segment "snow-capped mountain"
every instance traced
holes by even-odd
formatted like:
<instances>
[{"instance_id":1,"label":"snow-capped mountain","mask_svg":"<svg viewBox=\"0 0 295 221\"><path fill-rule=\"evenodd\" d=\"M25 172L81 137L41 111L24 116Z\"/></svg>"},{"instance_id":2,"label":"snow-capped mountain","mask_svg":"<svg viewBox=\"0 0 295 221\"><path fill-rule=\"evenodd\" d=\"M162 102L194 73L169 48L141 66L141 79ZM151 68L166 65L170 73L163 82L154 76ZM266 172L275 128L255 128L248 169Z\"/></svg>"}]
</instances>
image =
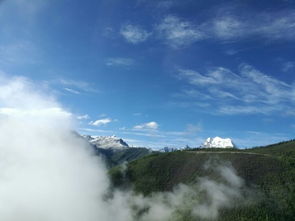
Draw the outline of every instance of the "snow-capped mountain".
<instances>
[{"instance_id":1,"label":"snow-capped mountain","mask_svg":"<svg viewBox=\"0 0 295 221\"><path fill-rule=\"evenodd\" d=\"M128 144L122 139L115 136L97 136L83 135L83 136L87 141L93 145L98 148L107 149L117 149L121 150L124 149L129 148Z\"/></svg>"},{"instance_id":2,"label":"snow-capped mountain","mask_svg":"<svg viewBox=\"0 0 295 221\"><path fill-rule=\"evenodd\" d=\"M202 147L205 148L234 148L235 146L230 138L225 138L225 139L218 137L212 138L208 137L210 138L207 138Z\"/></svg>"}]
</instances>

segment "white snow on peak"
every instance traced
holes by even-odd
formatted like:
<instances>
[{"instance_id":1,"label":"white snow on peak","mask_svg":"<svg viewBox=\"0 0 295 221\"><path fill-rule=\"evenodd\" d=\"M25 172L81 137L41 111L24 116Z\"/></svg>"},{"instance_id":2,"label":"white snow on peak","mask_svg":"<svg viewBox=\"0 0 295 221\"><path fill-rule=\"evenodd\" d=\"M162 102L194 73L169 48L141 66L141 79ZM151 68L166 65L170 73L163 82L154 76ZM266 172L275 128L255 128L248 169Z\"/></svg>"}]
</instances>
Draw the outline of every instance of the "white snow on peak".
<instances>
[{"instance_id":1,"label":"white snow on peak","mask_svg":"<svg viewBox=\"0 0 295 221\"><path fill-rule=\"evenodd\" d=\"M83 135L83 136L87 141L93 145L98 148L109 149L122 149L129 148L128 144L123 140L113 135L114 136L97 136Z\"/></svg>"},{"instance_id":2,"label":"white snow on peak","mask_svg":"<svg viewBox=\"0 0 295 221\"><path fill-rule=\"evenodd\" d=\"M210 138L207 138L202 147L205 148L233 148L235 147L231 139L229 138L225 138L225 139L218 137L212 138L208 137Z\"/></svg>"}]
</instances>

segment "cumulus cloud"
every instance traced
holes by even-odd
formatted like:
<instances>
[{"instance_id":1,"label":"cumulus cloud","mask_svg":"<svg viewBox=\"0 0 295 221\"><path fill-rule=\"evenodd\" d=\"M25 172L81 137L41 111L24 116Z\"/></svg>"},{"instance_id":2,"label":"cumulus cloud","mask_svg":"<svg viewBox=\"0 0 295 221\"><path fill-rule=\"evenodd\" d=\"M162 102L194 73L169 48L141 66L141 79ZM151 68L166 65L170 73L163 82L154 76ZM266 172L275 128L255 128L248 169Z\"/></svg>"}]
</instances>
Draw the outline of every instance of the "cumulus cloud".
<instances>
[{"instance_id":1,"label":"cumulus cloud","mask_svg":"<svg viewBox=\"0 0 295 221\"><path fill-rule=\"evenodd\" d=\"M112 122L113 120L109 118L102 118L104 119L99 119L95 121L91 121L89 124L93 126L101 126L106 125Z\"/></svg>"},{"instance_id":2,"label":"cumulus cloud","mask_svg":"<svg viewBox=\"0 0 295 221\"><path fill-rule=\"evenodd\" d=\"M1 108L18 110L19 112L24 111L28 112L36 110L47 109L59 109L58 105L55 100L54 96L46 96L46 99L42 99L47 92L43 90L27 79L23 77L10 77L9 79L5 73L0 73L0 94ZM34 106L33 110L31 107ZM35 91L37 93L32 93Z\"/></svg>"},{"instance_id":3,"label":"cumulus cloud","mask_svg":"<svg viewBox=\"0 0 295 221\"><path fill-rule=\"evenodd\" d=\"M157 122L153 121L152 121L150 122L149 122L141 124L134 126L134 129L137 130L154 130L158 129L159 126Z\"/></svg>"},{"instance_id":4,"label":"cumulus cloud","mask_svg":"<svg viewBox=\"0 0 295 221\"><path fill-rule=\"evenodd\" d=\"M126 24L121 27L120 34L124 37L127 42L134 44L142 43L142 42L146 41L151 34L147 31L145 30L141 27L137 25Z\"/></svg>"},{"instance_id":5,"label":"cumulus cloud","mask_svg":"<svg viewBox=\"0 0 295 221\"><path fill-rule=\"evenodd\" d=\"M44 93L34 84L27 79L20 77L6 77L0 76L0 104L1 108L0 119L0 138L1 142L0 171L0 215L1 220L22 220L26 221L41 220L55 221L60 220L96 220L97 216L105 214L95 211L101 207L97 205L96 199L104 194L103 189L98 189L97 186L105 186L108 182L102 164L91 156L91 150L84 141L72 133L72 125L71 114L66 111L51 97Z\"/></svg>"},{"instance_id":6,"label":"cumulus cloud","mask_svg":"<svg viewBox=\"0 0 295 221\"><path fill-rule=\"evenodd\" d=\"M214 68L203 74L193 70L180 69L179 72L178 77L187 81L191 85L193 86L191 90L186 90L185 95L200 100L207 100L211 103L214 102L214 105L218 108L220 113L226 114L243 114L256 113L269 114L273 112L287 110L295 105L294 94L295 89L293 84L287 83L265 74L256 69L252 66L247 64L240 65L239 72L235 73L227 68L221 67ZM202 96L203 93L207 96Z\"/></svg>"}]
</instances>

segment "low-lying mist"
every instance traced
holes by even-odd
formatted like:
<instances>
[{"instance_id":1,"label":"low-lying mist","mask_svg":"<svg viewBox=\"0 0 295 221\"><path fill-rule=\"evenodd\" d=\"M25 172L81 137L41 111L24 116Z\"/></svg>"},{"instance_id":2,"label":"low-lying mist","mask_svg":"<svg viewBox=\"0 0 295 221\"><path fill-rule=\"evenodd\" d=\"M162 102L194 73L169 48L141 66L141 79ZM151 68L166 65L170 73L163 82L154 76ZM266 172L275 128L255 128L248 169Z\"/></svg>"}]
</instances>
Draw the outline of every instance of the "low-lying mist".
<instances>
[{"instance_id":1,"label":"low-lying mist","mask_svg":"<svg viewBox=\"0 0 295 221\"><path fill-rule=\"evenodd\" d=\"M243 193L244 184L242 179L236 175L235 170L229 165L212 166L212 162L204 166L209 170L214 170L218 175L215 181L206 177L198 178L195 184L190 186L182 184L178 186L171 192L158 193L145 197L132 191L111 190L106 168L102 160L93 154L92 150L85 141L74 133L75 125L72 114L60 106L48 93L25 78L0 76L0 220L7 221L124 221L156 221L181 220L184 215L198 219L213 219L218 217L220 209L233 207L237 201L245 200Z\"/></svg>"}]
</instances>

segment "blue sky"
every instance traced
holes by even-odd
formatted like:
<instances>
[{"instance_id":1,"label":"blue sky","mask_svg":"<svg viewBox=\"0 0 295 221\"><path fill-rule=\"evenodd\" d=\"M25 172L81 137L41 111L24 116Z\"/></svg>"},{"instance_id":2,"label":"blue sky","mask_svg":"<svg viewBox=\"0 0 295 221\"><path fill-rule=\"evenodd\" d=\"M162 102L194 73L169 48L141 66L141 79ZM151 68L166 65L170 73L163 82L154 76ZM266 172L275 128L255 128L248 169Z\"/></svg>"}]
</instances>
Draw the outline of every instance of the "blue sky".
<instances>
[{"instance_id":1,"label":"blue sky","mask_svg":"<svg viewBox=\"0 0 295 221\"><path fill-rule=\"evenodd\" d=\"M187 145L198 146L208 137L218 136L231 138L240 148L266 144L294 138L295 118L295 2L291 0L263 0L259 1L249 0L216 1L192 0L102 0L98 1L86 0L5 0L0 2L0 71L10 76L24 76L51 90L64 107L76 115L78 131L83 134L100 135L116 135L126 140L130 145L160 148L166 146L179 147Z\"/></svg>"}]
</instances>

